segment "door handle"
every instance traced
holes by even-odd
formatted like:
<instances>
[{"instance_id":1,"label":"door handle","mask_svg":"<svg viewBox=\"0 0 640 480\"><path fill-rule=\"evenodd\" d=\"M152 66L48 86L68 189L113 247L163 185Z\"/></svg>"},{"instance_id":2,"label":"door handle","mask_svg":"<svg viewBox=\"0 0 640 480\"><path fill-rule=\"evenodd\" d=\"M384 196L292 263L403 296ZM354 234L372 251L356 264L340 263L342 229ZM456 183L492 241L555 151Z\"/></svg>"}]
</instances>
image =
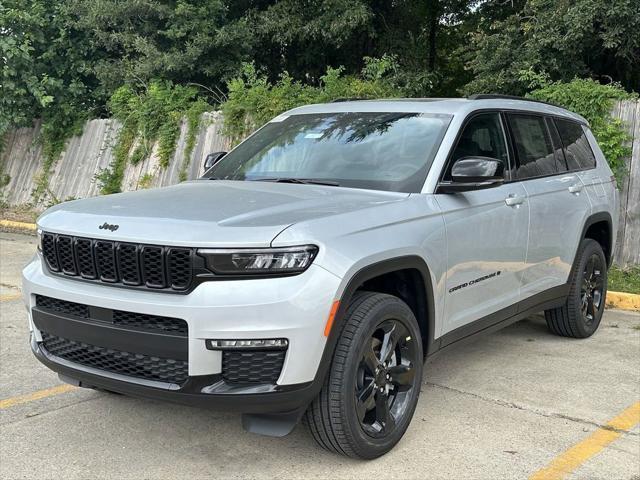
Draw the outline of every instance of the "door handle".
<instances>
[{"instance_id":1,"label":"door handle","mask_svg":"<svg viewBox=\"0 0 640 480\"><path fill-rule=\"evenodd\" d=\"M524 201L524 196L519 195L515 194L509 194L507 198L505 200L506 205L509 206L517 206L521 205Z\"/></svg>"},{"instance_id":2,"label":"door handle","mask_svg":"<svg viewBox=\"0 0 640 480\"><path fill-rule=\"evenodd\" d=\"M576 194L582 191L584 187L582 183L576 183L568 187L569 192L572 193Z\"/></svg>"}]
</instances>

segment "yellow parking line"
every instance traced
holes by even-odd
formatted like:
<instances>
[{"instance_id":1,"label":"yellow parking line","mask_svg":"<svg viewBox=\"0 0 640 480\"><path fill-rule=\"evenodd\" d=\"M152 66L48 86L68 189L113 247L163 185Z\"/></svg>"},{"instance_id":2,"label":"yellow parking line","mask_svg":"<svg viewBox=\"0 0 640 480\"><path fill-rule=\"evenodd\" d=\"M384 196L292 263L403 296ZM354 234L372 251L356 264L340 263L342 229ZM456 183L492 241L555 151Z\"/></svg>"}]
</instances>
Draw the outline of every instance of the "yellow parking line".
<instances>
[{"instance_id":1,"label":"yellow parking line","mask_svg":"<svg viewBox=\"0 0 640 480\"><path fill-rule=\"evenodd\" d=\"M0 295L0 302L5 302L14 300L18 299L22 297L22 294L18 293L19 294L10 294Z\"/></svg>"},{"instance_id":2,"label":"yellow parking line","mask_svg":"<svg viewBox=\"0 0 640 480\"><path fill-rule=\"evenodd\" d=\"M38 391L25 395L8 398L0 401L0 410L37 400L64 393L69 392L78 388L69 384L63 384L51 388Z\"/></svg>"},{"instance_id":3,"label":"yellow parking line","mask_svg":"<svg viewBox=\"0 0 640 480\"><path fill-rule=\"evenodd\" d=\"M549 465L533 474L528 480L543 480L562 479L599 452L616 439L624 432L628 431L635 427L640 421L640 401L629 407L605 425L607 426L597 430L584 440L570 448L555 458Z\"/></svg>"}]
</instances>

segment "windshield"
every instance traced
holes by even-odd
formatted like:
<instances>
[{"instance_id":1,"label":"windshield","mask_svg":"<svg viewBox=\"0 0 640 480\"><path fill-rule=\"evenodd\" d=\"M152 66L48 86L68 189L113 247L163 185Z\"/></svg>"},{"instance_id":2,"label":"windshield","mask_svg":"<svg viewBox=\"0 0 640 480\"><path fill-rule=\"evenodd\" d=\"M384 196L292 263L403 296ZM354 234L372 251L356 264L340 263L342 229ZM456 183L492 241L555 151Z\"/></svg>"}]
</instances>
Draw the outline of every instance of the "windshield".
<instances>
[{"instance_id":1,"label":"windshield","mask_svg":"<svg viewBox=\"0 0 640 480\"><path fill-rule=\"evenodd\" d=\"M418 113L387 112L383 113L357 113L293 114L270 122L238 146L213 167L205 173L204 178L255 181L307 181L349 187L404 192L420 192L438 147L452 116Z\"/></svg>"}]
</instances>

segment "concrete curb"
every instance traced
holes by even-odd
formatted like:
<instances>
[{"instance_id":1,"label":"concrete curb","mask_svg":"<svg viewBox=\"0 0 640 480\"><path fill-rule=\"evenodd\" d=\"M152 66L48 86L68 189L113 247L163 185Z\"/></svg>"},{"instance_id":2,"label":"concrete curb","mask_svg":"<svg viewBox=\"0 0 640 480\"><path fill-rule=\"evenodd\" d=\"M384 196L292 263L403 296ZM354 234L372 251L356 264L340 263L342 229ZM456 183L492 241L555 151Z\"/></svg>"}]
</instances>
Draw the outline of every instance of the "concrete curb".
<instances>
[{"instance_id":1,"label":"concrete curb","mask_svg":"<svg viewBox=\"0 0 640 480\"><path fill-rule=\"evenodd\" d=\"M631 311L640 312L640 294L635 294L619 292L609 291L606 297L606 308L614 308Z\"/></svg>"},{"instance_id":2,"label":"concrete curb","mask_svg":"<svg viewBox=\"0 0 640 480\"><path fill-rule=\"evenodd\" d=\"M635 294L611 291L607 292L606 307L640 312L640 294ZM13 232L17 232L31 234L35 234L36 229L36 225L32 223L20 222L2 219L0 222L0 230L4 230Z\"/></svg>"},{"instance_id":3,"label":"concrete curb","mask_svg":"<svg viewBox=\"0 0 640 480\"><path fill-rule=\"evenodd\" d=\"M35 234L36 230L36 225L32 223L20 222L2 219L0 219L0 230L4 231L17 232L29 234Z\"/></svg>"}]
</instances>

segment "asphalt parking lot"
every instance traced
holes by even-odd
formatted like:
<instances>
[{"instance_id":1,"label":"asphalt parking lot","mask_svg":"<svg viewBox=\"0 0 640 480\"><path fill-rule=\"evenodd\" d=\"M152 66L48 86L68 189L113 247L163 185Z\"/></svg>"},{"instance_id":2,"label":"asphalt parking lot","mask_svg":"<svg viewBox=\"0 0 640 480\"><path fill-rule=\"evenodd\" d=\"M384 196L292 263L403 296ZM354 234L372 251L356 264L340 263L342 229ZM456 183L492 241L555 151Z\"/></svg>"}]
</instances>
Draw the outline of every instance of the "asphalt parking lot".
<instances>
[{"instance_id":1,"label":"asphalt parking lot","mask_svg":"<svg viewBox=\"0 0 640 480\"><path fill-rule=\"evenodd\" d=\"M548 334L542 316L533 317L472 343L447 352L427 364L420 400L413 421L405 437L391 453L375 461L365 462L342 458L320 450L302 425L286 438L267 438L243 432L238 415L131 398L66 386L30 354L25 308L19 292L21 268L35 252L35 237L0 232L0 477L4 479L25 478L72 478L163 479L178 478L443 478L456 479L539 478L640 479L640 315L608 309L598 332L588 340L568 340Z\"/></svg>"}]
</instances>

